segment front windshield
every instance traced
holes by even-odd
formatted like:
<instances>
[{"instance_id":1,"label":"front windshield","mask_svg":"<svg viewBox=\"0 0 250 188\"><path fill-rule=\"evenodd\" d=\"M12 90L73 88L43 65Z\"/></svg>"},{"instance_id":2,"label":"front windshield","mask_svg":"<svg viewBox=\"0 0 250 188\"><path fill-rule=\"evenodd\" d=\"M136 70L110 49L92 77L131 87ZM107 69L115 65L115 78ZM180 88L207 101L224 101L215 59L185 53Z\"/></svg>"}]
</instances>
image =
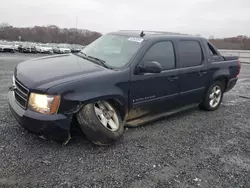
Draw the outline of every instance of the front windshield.
<instances>
[{"instance_id":1,"label":"front windshield","mask_svg":"<svg viewBox=\"0 0 250 188\"><path fill-rule=\"evenodd\" d=\"M23 43L23 45L21 46L28 47L32 44L28 43Z\"/></svg>"},{"instance_id":2,"label":"front windshield","mask_svg":"<svg viewBox=\"0 0 250 188\"><path fill-rule=\"evenodd\" d=\"M43 44L40 45L43 47L49 47L49 45Z\"/></svg>"},{"instance_id":3,"label":"front windshield","mask_svg":"<svg viewBox=\"0 0 250 188\"><path fill-rule=\"evenodd\" d=\"M108 66L115 67L121 67L128 63L138 50L141 47L143 39L139 37L137 38L125 36L115 35L111 34L107 34L99 38L84 48L81 52L87 55L87 56L91 56L105 61Z\"/></svg>"},{"instance_id":4,"label":"front windshield","mask_svg":"<svg viewBox=\"0 0 250 188\"><path fill-rule=\"evenodd\" d=\"M11 42L4 41L0 41L0 44L5 45L13 45L13 43Z\"/></svg>"},{"instance_id":5,"label":"front windshield","mask_svg":"<svg viewBox=\"0 0 250 188\"><path fill-rule=\"evenodd\" d=\"M58 46L61 48L68 48L68 45L64 44L59 44Z\"/></svg>"}]
</instances>

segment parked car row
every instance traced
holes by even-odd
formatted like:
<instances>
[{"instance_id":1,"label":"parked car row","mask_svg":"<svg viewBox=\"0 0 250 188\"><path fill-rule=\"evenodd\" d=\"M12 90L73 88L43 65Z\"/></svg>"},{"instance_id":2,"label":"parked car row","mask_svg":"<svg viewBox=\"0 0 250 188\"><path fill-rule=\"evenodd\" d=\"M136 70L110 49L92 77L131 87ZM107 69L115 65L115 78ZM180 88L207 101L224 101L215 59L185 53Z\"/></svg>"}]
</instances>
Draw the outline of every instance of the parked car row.
<instances>
[{"instance_id":1,"label":"parked car row","mask_svg":"<svg viewBox=\"0 0 250 188\"><path fill-rule=\"evenodd\" d=\"M76 44L63 44L49 43L45 44L43 43L23 42L15 41L17 42L1 41L0 39L0 52L9 52L16 53L14 52L29 53L45 53L50 54L55 53L59 54L70 53L77 53L81 51L84 47L84 46Z\"/></svg>"}]
</instances>

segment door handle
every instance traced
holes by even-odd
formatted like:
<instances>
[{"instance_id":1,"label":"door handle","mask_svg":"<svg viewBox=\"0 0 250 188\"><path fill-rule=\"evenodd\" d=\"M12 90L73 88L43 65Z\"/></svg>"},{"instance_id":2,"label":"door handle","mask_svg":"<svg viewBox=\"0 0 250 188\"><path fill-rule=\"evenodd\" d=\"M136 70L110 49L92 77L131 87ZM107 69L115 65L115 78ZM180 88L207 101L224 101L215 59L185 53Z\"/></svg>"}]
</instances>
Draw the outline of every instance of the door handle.
<instances>
[{"instance_id":1,"label":"door handle","mask_svg":"<svg viewBox=\"0 0 250 188\"><path fill-rule=\"evenodd\" d=\"M197 74L199 74L199 76L202 76L208 73L205 71L201 71Z\"/></svg>"},{"instance_id":2,"label":"door handle","mask_svg":"<svg viewBox=\"0 0 250 188\"><path fill-rule=\"evenodd\" d=\"M174 81L180 78L176 76L171 76L167 79L170 81Z\"/></svg>"}]
</instances>

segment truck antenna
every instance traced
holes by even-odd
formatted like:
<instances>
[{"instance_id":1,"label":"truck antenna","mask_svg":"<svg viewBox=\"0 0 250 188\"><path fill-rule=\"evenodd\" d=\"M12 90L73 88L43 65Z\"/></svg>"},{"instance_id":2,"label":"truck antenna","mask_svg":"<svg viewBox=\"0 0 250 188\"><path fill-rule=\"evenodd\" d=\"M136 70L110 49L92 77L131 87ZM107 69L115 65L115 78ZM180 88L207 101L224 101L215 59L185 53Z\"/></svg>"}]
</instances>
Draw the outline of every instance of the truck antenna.
<instances>
[{"instance_id":1,"label":"truck antenna","mask_svg":"<svg viewBox=\"0 0 250 188\"><path fill-rule=\"evenodd\" d=\"M140 37L144 37L145 35L144 31L143 30L140 34Z\"/></svg>"}]
</instances>

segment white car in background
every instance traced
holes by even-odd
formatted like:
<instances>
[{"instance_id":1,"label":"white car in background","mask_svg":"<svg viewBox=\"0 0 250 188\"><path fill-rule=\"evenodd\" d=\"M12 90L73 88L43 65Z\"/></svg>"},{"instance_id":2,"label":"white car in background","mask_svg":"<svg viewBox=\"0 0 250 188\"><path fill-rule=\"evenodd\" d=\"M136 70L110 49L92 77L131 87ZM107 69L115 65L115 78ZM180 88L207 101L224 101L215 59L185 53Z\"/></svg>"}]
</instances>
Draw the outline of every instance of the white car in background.
<instances>
[{"instance_id":1,"label":"white car in background","mask_svg":"<svg viewBox=\"0 0 250 188\"><path fill-rule=\"evenodd\" d=\"M0 41L0 52L10 52L14 53L15 51L14 46L12 42L4 41Z\"/></svg>"},{"instance_id":2,"label":"white car in background","mask_svg":"<svg viewBox=\"0 0 250 188\"><path fill-rule=\"evenodd\" d=\"M19 46L22 44L18 42L14 42L13 46L15 51L19 51Z\"/></svg>"},{"instance_id":3,"label":"white car in background","mask_svg":"<svg viewBox=\"0 0 250 188\"><path fill-rule=\"evenodd\" d=\"M37 52L40 53L53 53L53 48L50 46L46 44L39 44L35 47Z\"/></svg>"},{"instance_id":4,"label":"white car in background","mask_svg":"<svg viewBox=\"0 0 250 188\"><path fill-rule=\"evenodd\" d=\"M55 45L53 48L53 50L55 53L62 54L67 53L71 53L71 51L69 47L67 46L69 45L63 44L57 44L59 45Z\"/></svg>"}]
</instances>

